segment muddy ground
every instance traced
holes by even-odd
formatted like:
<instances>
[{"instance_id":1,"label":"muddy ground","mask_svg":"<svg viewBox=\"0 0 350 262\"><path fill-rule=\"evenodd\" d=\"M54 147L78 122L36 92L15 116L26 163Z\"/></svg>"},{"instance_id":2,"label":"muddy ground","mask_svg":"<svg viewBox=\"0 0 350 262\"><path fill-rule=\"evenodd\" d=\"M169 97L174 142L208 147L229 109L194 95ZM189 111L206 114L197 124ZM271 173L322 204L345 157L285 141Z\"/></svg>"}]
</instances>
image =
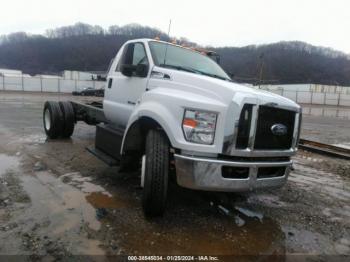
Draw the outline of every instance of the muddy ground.
<instances>
[{"instance_id":1,"label":"muddy ground","mask_svg":"<svg viewBox=\"0 0 350 262\"><path fill-rule=\"evenodd\" d=\"M78 123L72 138L68 140L47 140L42 127L42 108L44 100L77 99L69 96L24 94L0 92L0 260L6 255L23 255L20 259L53 261L59 259L86 260L88 255L91 260L111 260L116 255L239 255L241 260L257 260L247 255L266 255L259 260L268 261L272 258L276 261L327 261L335 259L346 261L350 254L350 166L348 162L300 151L294 159L295 169L284 187L245 194L213 194L187 190L171 184L168 208L164 218L149 220L144 218L140 204L142 192L139 186L139 172L121 174L116 167L109 167L86 151L85 147L94 144L94 127ZM303 134L323 139L323 129L332 136L334 143L345 144L350 142L349 119L305 116ZM232 257L222 257L223 260L231 261Z\"/></svg>"}]
</instances>

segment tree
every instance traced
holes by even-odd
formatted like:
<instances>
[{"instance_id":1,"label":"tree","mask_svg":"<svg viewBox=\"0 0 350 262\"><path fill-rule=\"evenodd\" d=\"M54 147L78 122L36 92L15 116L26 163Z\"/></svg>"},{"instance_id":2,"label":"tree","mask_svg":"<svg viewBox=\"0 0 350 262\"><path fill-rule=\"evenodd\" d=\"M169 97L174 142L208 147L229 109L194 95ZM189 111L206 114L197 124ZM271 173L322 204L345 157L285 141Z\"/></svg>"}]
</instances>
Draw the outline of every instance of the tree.
<instances>
[{"instance_id":1,"label":"tree","mask_svg":"<svg viewBox=\"0 0 350 262\"><path fill-rule=\"evenodd\" d=\"M47 30L45 35L29 35L23 32L19 32L0 37L0 67L18 69L30 74L47 73L57 73L64 70L76 70L99 71L106 70L111 59L125 42L131 39L142 38L153 38L158 37L162 40L171 41L167 34L156 28L134 24L129 24L124 26L112 25L106 30L97 25L90 25L82 23ZM314 46L301 42L295 41L291 42L282 42L258 46L210 48L221 55L221 65L236 81L257 84L261 77L261 83L305 83L328 84L350 85L350 60L347 54L327 48ZM186 38L179 38L176 43L188 46L198 46ZM259 57L264 54L263 62Z\"/></svg>"}]
</instances>

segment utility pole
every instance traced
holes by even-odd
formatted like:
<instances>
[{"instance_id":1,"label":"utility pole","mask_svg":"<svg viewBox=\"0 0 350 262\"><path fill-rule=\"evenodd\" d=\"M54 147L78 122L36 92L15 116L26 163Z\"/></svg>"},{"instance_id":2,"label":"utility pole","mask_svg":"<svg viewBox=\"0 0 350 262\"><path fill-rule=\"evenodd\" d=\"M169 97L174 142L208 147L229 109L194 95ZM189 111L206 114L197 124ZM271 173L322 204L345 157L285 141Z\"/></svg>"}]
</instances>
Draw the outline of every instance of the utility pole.
<instances>
[{"instance_id":1,"label":"utility pole","mask_svg":"<svg viewBox=\"0 0 350 262\"><path fill-rule=\"evenodd\" d=\"M264 53L262 53L259 57L260 61L259 76L259 90L261 87L263 74L264 60Z\"/></svg>"}]
</instances>

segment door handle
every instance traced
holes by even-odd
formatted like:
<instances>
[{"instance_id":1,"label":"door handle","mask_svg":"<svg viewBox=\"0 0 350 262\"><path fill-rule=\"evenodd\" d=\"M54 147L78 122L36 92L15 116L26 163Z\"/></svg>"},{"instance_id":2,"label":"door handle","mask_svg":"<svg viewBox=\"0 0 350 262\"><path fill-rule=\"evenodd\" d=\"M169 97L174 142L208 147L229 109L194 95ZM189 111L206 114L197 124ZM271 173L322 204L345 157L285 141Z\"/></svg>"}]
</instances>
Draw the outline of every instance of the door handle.
<instances>
[{"instance_id":1,"label":"door handle","mask_svg":"<svg viewBox=\"0 0 350 262\"><path fill-rule=\"evenodd\" d=\"M110 89L112 86L113 79L111 78L109 78L108 83L108 88Z\"/></svg>"},{"instance_id":2,"label":"door handle","mask_svg":"<svg viewBox=\"0 0 350 262\"><path fill-rule=\"evenodd\" d=\"M136 103L131 101L127 101L127 103L131 105L135 105Z\"/></svg>"}]
</instances>

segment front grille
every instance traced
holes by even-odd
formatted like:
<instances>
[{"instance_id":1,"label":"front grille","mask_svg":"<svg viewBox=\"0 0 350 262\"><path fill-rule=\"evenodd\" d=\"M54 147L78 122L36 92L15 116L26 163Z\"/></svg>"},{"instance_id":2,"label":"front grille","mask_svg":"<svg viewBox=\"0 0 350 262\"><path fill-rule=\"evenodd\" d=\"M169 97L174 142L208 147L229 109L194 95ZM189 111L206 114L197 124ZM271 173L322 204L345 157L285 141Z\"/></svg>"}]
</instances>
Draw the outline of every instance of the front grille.
<instances>
[{"instance_id":1,"label":"front grille","mask_svg":"<svg viewBox=\"0 0 350 262\"><path fill-rule=\"evenodd\" d=\"M259 107L254 146L254 149L261 150L282 150L289 149L292 147L294 128L296 112L273 107L263 106ZM286 126L287 130L286 134L282 135L277 135L272 132L272 125L280 124Z\"/></svg>"},{"instance_id":2,"label":"front grille","mask_svg":"<svg viewBox=\"0 0 350 262\"><path fill-rule=\"evenodd\" d=\"M245 104L242 109L240 116L238 127L237 141L236 146L237 149L244 149L248 147L249 137L251 125L252 117L252 113L253 105L251 104Z\"/></svg>"},{"instance_id":3,"label":"front grille","mask_svg":"<svg viewBox=\"0 0 350 262\"><path fill-rule=\"evenodd\" d=\"M250 104L243 105L243 108L239 119L235 149L245 149L249 148L252 150L286 150L292 148L296 112L279 108L267 106L258 106ZM273 132L271 127L276 126L286 128L286 134ZM255 136L249 136L255 132ZM258 113L254 116L253 111Z\"/></svg>"}]
</instances>

